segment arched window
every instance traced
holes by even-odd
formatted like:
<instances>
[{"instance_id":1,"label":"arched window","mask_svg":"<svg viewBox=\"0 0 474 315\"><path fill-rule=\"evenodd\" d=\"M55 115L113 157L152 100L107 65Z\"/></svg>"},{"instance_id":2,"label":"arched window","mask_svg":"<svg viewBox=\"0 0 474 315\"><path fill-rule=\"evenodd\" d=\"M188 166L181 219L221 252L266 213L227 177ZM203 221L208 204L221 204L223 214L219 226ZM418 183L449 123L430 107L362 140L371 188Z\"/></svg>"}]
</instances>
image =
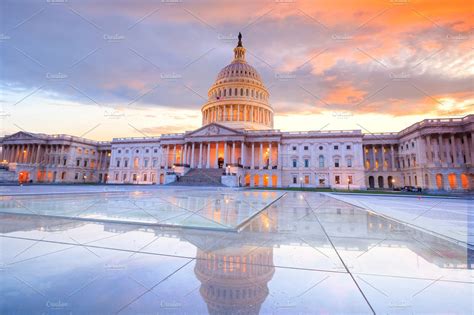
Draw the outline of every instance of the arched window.
<instances>
[{"instance_id":1,"label":"arched window","mask_svg":"<svg viewBox=\"0 0 474 315\"><path fill-rule=\"evenodd\" d=\"M243 96L243 92L244 94L243 89L244 88L241 88L240 91L240 95Z\"/></svg>"},{"instance_id":2,"label":"arched window","mask_svg":"<svg viewBox=\"0 0 474 315\"><path fill-rule=\"evenodd\" d=\"M226 91L228 90L224 89L224 97L228 96L225 94L227 94Z\"/></svg>"},{"instance_id":3,"label":"arched window","mask_svg":"<svg viewBox=\"0 0 474 315\"><path fill-rule=\"evenodd\" d=\"M320 168L324 168L325 160L323 155L320 155L319 158L319 166Z\"/></svg>"},{"instance_id":4,"label":"arched window","mask_svg":"<svg viewBox=\"0 0 474 315\"><path fill-rule=\"evenodd\" d=\"M247 98L249 95L249 91L250 90L246 89L246 94Z\"/></svg>"},{"instance_id":5,"label":"arched window","mask_svg":"<svg viewBox=\"0 0 474 315\"><path fill-rule=\"evenodd\" d=\"M230 87L229 92L229 96L232 96L232 89Z\"/></svg>"}]
</instances>

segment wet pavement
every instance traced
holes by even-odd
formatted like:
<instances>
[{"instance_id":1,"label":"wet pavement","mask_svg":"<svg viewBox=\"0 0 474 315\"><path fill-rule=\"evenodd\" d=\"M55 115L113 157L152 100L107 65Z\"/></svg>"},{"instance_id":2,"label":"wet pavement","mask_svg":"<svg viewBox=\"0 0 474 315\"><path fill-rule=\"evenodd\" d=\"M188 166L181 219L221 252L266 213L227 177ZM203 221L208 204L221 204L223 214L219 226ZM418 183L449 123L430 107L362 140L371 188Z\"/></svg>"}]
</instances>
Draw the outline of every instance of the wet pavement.
<instances>
[{"instance_id":1,"label":"wet pavement","mask_svg":"<svg viewBox=\"0 0 474 315\"><path fill-rule=\"evenodd\" d=\"M357 314L414 314L473 314L474 256L469 244L455 242L441 235L417 228L319 193L288 192L273 203L250 219L239 233L232 230L215 231L207 229L159 226L75 219L0 212L0 314L208 314L318 314L322 313ZM88 206L87 195L76 195L77 211ZM210 216L211 220L222 222L222 217ZM182 202L169 200L182 207ZM223 212L211 207L210 212ZM112 206L105 212L114 212Z\"/></svg>"}]
</instances>

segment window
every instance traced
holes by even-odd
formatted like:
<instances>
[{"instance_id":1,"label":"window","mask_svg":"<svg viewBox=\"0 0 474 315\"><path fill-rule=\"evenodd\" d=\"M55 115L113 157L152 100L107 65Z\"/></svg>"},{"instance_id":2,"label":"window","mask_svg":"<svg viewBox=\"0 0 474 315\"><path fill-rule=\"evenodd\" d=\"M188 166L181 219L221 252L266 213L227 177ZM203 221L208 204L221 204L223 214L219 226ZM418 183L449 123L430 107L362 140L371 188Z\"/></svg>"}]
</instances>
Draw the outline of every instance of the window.
<instances>
[{"instance_id":1,"label":"window","mask_svg":"<svg viewBox=\"0 0 474 315\"><path fill-rule=\"evenodd\" d=\"M320 168L324 168L325 167L324 164L324 156L320 155L319 158L319 166Z\"/></svg>"},{"instance_id":2,"label":"window","mask_svg":"<svg viewBox=\"0 0 474 315\"><path fill-rule=\"evenodd\" d=\"M320 178L319 181L319 185L324 186L325 184L325 179L324 178Z\"/></svg>"},{"instance_id":3,"label":"window","mask_svg":"<svg viewBox=\"0 0 474 315\"><path fill-rule=\"evenodd\" d=\"M77 159L76 162L76 166L80 166L80 159Z\"/></svg>"},{"instance_id":4,"label":"window","mask_svg":"<svg viewBox=\"0 0 474 315\"><path fill-rule=\"evenodd\" d=\"M127 177L127 174L123 174L123 181L126 181Z\"/></svg>"},{"instance_id":5,"label":"window","mask_svg":"<svg viewBox=\"0 0 474 315\"><path fill-rule=\"evenodd\" d=\"M348 184L353 184L353 177L354 176L350 175L348 177Z\"/></svg>"},{"instance_id":6,"label":"window","mask_svg":"<svg viewBox=\"0 0 474 315\"><path fill-rule=\"evenodd\" d=\"M415 143L413 141L412 143L412 148L416 147L415 146Z\"/></svg>"},{"instance_id":7,"label":"window","mask_svg":"<svg viewBox=\"0 0 474 315\"><path fill-rule=\"evenodd\" d=\"M115 181L118 181L119 175L119 173L115 173Z\"/></svg>"},{"instance_id":8,"label":"window","mask_svg":"<svg viewBox=\"0 0 474 315\"><path fill-rule=\"evenodd\" d=\"M337 157L334 161L334 165L337 169L339 166L339 160Z\"/></svg>"},{"instance_id":9,"label":"window","mask_svg":"<svg viewBox=\"0 0 474 315\"><path fill-rule=\"evenodd\" d=\"M84 167L88 167L87 166L88 161L86 160L84 160Z\"/></svg>"},{"instance_id":10,"label":"window","mask_svg":"<svg viewBox=\"0 0 474 315\"><path fill-rule=\"evenodd\" d=\"M124 163L124 167L127 168L128 166L128 160L125 160Z\"/></svg>"},{"instance_id":11,"label":"window","mask_svg":"<svg viewBox=\"0 0 474 315\"><path fill-rule=\"evenodd\" d=\"M147 174L145 174L147 173L143 174L143 181L145 181L146 183L147 179Z\"/></svg>"},{"instance_id":12,"label":"window","mask_svg":"<svg viewBox=\"0 0 474 315\"><path fill-rule=\"evenodd\" d=\"M353 159L349 158L347 160L347 167L352 167L352 160Z\"/></svg>"},{"instance_id":13,"label":"window","mask_svg":"<svg viewBox=\"0 0 474 315\"><path fill-rule=\"evenodd\" d=\"M319 146L319 150L323 150L323 146Z\"/></svg>"},{"instance_id":14,"label":"window","mask_svg":"<svg viewBox=\"0 0 474 315\"><path fill-rule=\"evenodd\" d=\"M78 173L75 173L75 175L74 179L77 180L79 175Z\"/></svg>"},{"instance_id":15,"label":"window","mask_svg":"<svg viewBox=\"0 0 474 315\"><path fill-rule=\"evenodd\" d=\"M157 153L159 151L156 149L154 149L154 153Z\"/></svg>"},{"instance_id":16,"label":"window","mask_svg":"<svg viewBox=\"0 0 474 315\"><path fill-rule=\"evenodd\" d=\"M310 182L310 176L309 175L305 175L304 178L304 182L305 184L309 184Z\"/></svg>"},{"instance_id":17,"label":"window","mask_svg":"<svg viewBox=\"0 0 474 315\"><path fill-rule=\"evenodd\" d=\"M144 166L145 168L148 167L148 159L145 159L144 162Z\"/></svg>"},{"instance_id":18,"label":"window","mask_svg":"<svg viewBox=\"0 0 474 315\"><path fill-rule=\"evenodd\" d=\"M138 168L139 164L139 159L137 156L134 160L134 168Z\"/></svg>"},{"instance_id":19,"label":"window","mask_svg":"<svg viewBox=\"0 0 474 315\"><path fill-rule=\"evenodd\" d=\"M149 153L149 149L146 149L145 152L148 153Z\"/></svg>"},{"instance_id":20,"label":"window","mask_svg":"<svg viewBox=\"0 0 474 315\"><path fill-rule=\"evenodd\" d=\"M136 150L136 153L139 153L139 150Z\"/></svg>"},{"instance_id":21,"label":"window","mask_svg":"<svg viewBox=\"0 0 474 315\"><path fill-rule=\"evenodd\" d=\"M296 168L297 166L297 161L298 160L294 159L293 158L292 163L293 168Z\"/></svg>"},{"instance_id":22,"label":"window","mask_svg":"<svg viewBox=\"0 0 474 315\"><path fill-rule=\"evenodd\" d=\"M293 179L293 184L297 184L297 176L293 176L292 181Z\"/></svg>"},{"instance_id":23,"label":"window","mask_svg":"<svg viewBox=\"0 0 474 315\"><path fill-rule=\"evenodd\" d=\"M351 148L351 145L347 145L346 148L348 150L352 149Z\"/></svg>"},{"instance_id":24,"label":"window","mask_svg":"<svg viewBox=\"0 0 474 315\"><path fill-rule=\"evenodd\" d=\"M297 149L296 145L295 147L294 145L292 148L293 151L296 151Z\"/></svg>"},{"instance_id":25,"label":"window","mask_svg":"<svg viewBox=\"0 0 474 315\"><path fill-rule=\"evenodd\" d=\"M121 150L118 150L119 155L121 152Z\"/></svg>"},{"instance_id":26,"label":"window","mask_svg":"<svg viewBox=\"0 0 474 315\"><path fill-rule=\"evenodd\" d=\"M120 167L120 161L118 158L116 162L116 167Z\"/></svg>"},{"instance_id":27,"label":"window","mask_svg":"<svg viewBox=\"0 0 474 315\"><path fill-rule=\"evenodd\" d=\"M336 184L340 184L340 177L341 176L337 175L335 177L335 182Z\"/></svg>"},{"instance_id":28,"label":"window","mask_svg":"<svg viewBox=\"0 0 474 315\"><path fill-rule=\"evenodd\" d=\"M152 163L152 166L155 167L157 166L157 161L155 158Z\"/></svg>"},{"instance_id":29,"label":"window","mask_svg":"<svg viewBox=\"0 0 474 315\"><path fill-rule=\"evenodd\" d=\"M335 145L334 148L334 150L338 150L339 149L338 145Z\"/></svg>"},{"instance_id":30,"label":"window","mask_svg":"<svg viewBox=\"0 0 474 315\"><path fill-rule=\"evenodd\" d=\"M67 158L64 158L63 161L63 165L65 166L67 162Z\"/></svg>"},{"instance_id":31,"label":"window","mask_svg":"<svg viewBox=\"0 0 474 315\"><path fill-rule=\"evenodd\" d=\"M308 146L304 146L304 150L307 151L308 150Z\"/></svg>"},{"instance_id":32,"label":"window","mask_svg":"<svg viewBox=\"0 0 474 315\"><path fill-rule=\"evenodd\" d=\"M304 165L306 168L309 167L309 160L307 159L304 160Z\"/></svg>"},{"instance_id":33,"label":"window","mask_svg":"<svg viewBox=\"0 0 474 315\"><path fill-rule=\"evenodd\" d=\"M137 181L137 174L134 173L132 176L132 180L135 181Z\"/></svg>"}]
</instances>

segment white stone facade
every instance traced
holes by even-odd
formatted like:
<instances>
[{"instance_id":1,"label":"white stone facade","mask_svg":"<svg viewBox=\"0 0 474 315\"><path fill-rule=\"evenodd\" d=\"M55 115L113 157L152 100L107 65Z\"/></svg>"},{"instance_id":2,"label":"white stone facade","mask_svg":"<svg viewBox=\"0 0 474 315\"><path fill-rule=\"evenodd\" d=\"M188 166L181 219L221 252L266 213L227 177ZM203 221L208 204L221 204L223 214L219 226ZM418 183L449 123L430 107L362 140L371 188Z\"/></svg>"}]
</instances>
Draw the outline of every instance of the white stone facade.
<instances>
[{"instance_id":1,"label":"white stone facade","mask_svg":"<svg viewBox=\"0 0 474 315\"><path fill-rule=\"evenodd\" d=\"M21 132L5 137L1 140L1 159L3 167L15 173L19 181L46 182L136 184L166 184L185 174L192 169L222 169L222 184L256 187L322 187L342 189L390 188L404 186L416 186L424 189L450 191L472 190L474 183L474 115L458 118L423 120L399 132L375 134L364 134L359 130L291 132L283 132L273 128L273 110L269 102L269 94L256 70L245 62L245 50L240 40L234 51L234 60L221 71L208 93L209 99L202 107L203 127L196 130L178 134L166 134L159 137L129 138L116 138L109 142L100 142L64 135L46 135Z\"/></svg>"}]
</instances>

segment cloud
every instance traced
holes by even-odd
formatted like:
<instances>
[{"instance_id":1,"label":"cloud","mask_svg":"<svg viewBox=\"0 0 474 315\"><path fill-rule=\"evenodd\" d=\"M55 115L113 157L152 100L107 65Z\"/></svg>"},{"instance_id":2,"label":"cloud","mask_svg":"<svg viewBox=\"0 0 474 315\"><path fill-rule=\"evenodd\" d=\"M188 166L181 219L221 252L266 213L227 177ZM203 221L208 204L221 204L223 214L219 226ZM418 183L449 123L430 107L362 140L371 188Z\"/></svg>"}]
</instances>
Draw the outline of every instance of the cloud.
<instances>
[{"instance_id":1,"label":"cloud","mask_svg":"<svg viewBox=\"0 0 474 315\"><path fill-rule=\"evenodd\" d=\"M99 104L104 107L190 109L196 110L197 115L219 70L231 61L235 35L242 30L248 60L261 74L271 94L270 100L278 115L317 114L326 111L348 110L355 114L380 113L396 116L425 114L442 115L464 115L472 112L474 53L471 49L473 18L469 5L462 1L399 1L300 1L287 3L247 1L188 1L171 4L121 0L114 2L81 1L63 5L46 5L42 2L24 4L14 1L3 1L0 5L2 15L0 55L0 84L6 98L2 103L12 104L40 88L37 93L49 95L52 103ZM185 129L182 116L169 118L165 127L174 130L173 122ZM447 99L453 100L450 111L437 106ZM63 78L50 78L62 73ZM161 126L156 131L165 131Z\"/></svg>"}]
</instances>

